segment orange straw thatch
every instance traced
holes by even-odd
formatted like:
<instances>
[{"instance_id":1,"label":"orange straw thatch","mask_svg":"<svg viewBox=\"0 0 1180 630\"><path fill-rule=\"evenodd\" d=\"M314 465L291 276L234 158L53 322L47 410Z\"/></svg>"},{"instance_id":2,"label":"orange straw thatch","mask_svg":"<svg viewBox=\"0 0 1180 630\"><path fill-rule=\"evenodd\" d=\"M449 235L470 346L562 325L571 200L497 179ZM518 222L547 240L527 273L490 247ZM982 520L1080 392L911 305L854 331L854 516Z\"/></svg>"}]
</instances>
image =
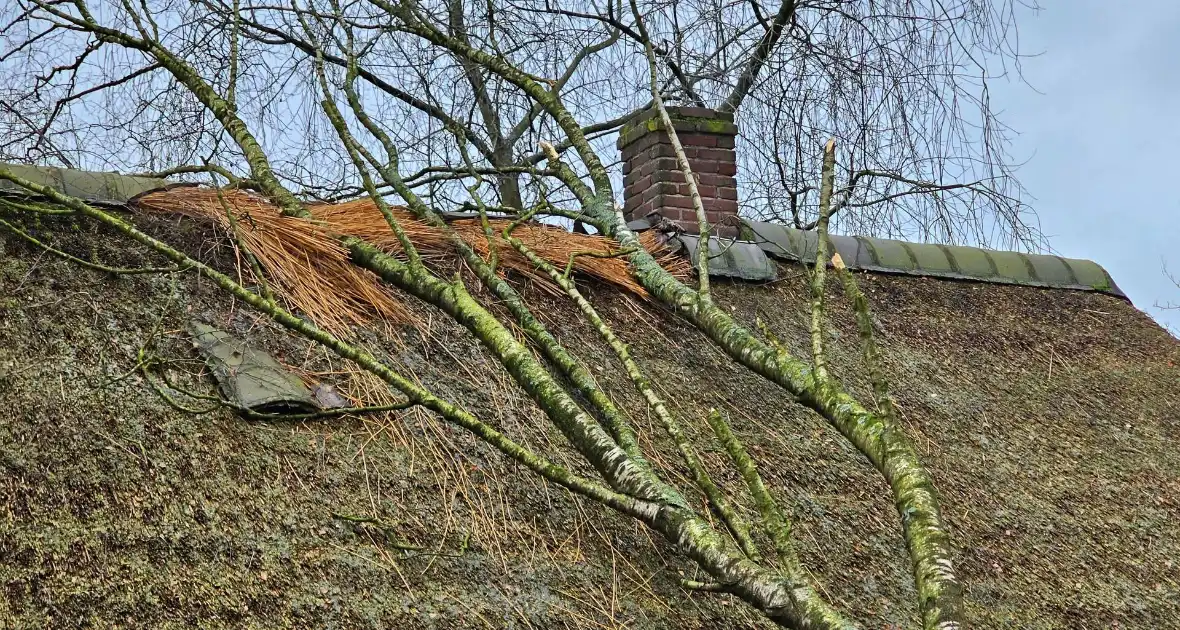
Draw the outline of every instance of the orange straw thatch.
<instances>
[{"instance_id":1,"label":"orange straw thatch","mask_svg":"<svg viewBox=\"0 0 1180 630\"><path fill-rule=\"evenodd\" d=\"M259 260L274 291L324 327L341 332L351 325L364 325L375 317L400 324L411 320L408 312L396 296L371 273L350 263L348 253L332 235L348 235L361 238L395 256L401 252L400 243L371 199L309 206L314 221L282 216L278 208L261 197L244 191L222 190L200 187L177 187L148 194L136 200L137 207L151 212L170 213L213 221L232 232L235 223L239 241ZM631 275L624 256L602 257L619 253L617 242L595 235L575 234L558 227L533 222L521 224L512 233L531 250L563 270L572 254L592 252L600 256L580 255L574 258L573 270L646 298L647 294ZM413 217L406 208L393 207L393 214L428 265L456 258L444 229L429 226ZM551 280L499 236L509 221L494 218L491 222L500 272L509 270L533 280L551 292L558 290ZM640 241L670 272L685 277L690 271L688 263L659 244L656 234L642 233ZM478 219L452 220L449 226L487 260L491 249Z\"/></svg>"}]
</instances>

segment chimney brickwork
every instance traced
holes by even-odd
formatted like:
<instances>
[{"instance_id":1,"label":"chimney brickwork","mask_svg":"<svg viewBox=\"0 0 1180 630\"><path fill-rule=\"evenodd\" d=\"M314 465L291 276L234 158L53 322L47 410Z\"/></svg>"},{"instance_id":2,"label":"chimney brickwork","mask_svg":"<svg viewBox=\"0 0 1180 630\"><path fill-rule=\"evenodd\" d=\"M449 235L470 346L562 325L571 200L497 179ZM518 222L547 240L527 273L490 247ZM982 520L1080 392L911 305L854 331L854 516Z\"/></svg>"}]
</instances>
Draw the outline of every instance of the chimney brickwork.
<instances>
[{"instance_id":1,"label":"chimney brickwork","mask_svg":"<svg viewBox=\"0 0 1180 630\"><path fill-rule=\"evenodd\" d=\"M621 152L624 178L624 215L628 221L659 216L676 224L689 233L698 233L698 223L688 186L678 165L671 142L657 113L650 111L625 125L620 133L617 145ZM668 111L697 181L708 221L714 234L734 238L739 232L736 174L737 169L735 147L737 131L732 115L697 107L669 107Z\"/></svg>"}]
</instances>

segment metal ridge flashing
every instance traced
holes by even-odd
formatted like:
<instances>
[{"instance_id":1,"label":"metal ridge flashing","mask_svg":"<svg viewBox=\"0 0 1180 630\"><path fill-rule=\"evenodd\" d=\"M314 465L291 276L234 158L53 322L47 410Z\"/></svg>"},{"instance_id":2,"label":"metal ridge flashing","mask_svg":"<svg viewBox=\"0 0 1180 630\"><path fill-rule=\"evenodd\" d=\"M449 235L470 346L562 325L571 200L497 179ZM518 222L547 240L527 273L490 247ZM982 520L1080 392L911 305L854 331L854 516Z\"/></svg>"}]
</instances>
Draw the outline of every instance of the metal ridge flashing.
<instances>
[{"instance_id":1,"label":"metal ridge flashing","mask_svg":"<svg viewBox=\"0 0 1180 630\"><path fill-rule=\"evenodd\" d=\"M1103 292L1126 299L1125 295L1101 266L1089 260L1069 259L1054 255L1032 254L950 245L915 243L894 240L854 236L831 235L831 243L849 268L867 271L984 282ZM746 220L742 232L743 237L754 243L770 256L795 262L812 263L815 257L817 233L770 223Z\"/></svg>"},{"instance_id":2,"label":"metal ridge flashing","mask_svg":"<svg viewBox=\"0 0 1180 630\"><path fill-rule=\"evenodd\" d=\"M123 205L141 194L176 184L164 179L132 176L111 172L99 172L55 167L0 163L2 167L11 171L19 177L53 189L64 194L79 198L90 203L116 205ZM28 196L31 192L7 180L0 180L0 194Z\"/></svg>"}]
</instances>

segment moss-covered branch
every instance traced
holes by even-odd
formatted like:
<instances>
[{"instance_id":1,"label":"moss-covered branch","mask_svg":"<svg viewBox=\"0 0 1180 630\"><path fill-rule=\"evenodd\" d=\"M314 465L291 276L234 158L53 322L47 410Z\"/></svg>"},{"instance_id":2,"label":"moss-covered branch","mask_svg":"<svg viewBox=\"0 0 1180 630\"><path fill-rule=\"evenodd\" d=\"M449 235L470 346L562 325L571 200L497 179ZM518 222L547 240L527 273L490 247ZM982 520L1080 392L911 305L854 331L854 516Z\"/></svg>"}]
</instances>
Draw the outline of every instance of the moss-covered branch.
<instances>
[{"instance_id":1,"label":"moss-covered branch","mask_svg":"<svg viewBox=\"0 0 1180 630\"><path fill-rule=\"evenodd\" d=\"M656 55L636 0L630 0L630 5L637 29L642 40L649 71L649 89L652 99L652 105L658 116L673 148L677 163L689 188L691 201L696 215L698 226L697 257L699 300L711 301L710 292L709 263L709 225L698 185L686 153L670 116L660 94Z\"/></svg>"},{"instance_id":2,"label":"moss-covered branch","mask_svg":"<svg viewBox=\"0 0 1180 630\"><path fill-rule=\"evenodd\" d=\"M209 163L200 165L183 165L172 167L158 171L142 172L131 175L137 177L164 179L178 175L189 174L206 174L219 176L225 178L233 188L250 189L258 189L257 183L247 179L242 179L223 166L217 164Z\"/></svg>"},{"instance_id":3,"label":"moss-covered branch","mask_svg":"<svg viewBox=\"0 0 1180 630\"><path fill-rule=\"evenodd\" d=\"M896 415L887 379L885 375L880 352L873 330L873 317L867 298L861 290L852 273L846 266L837 253L833 258L833 265L844 287L846 296L852 304L856 316L858 331L862 349L862 355L877 404L878 411L887 418L895 419Z\"/></svg>"},{"instance_id":4,"label":"moss-covered branch","mask_svg":"<svg viewBox=\"0 0 1180 630\"><path fill-rule=\"evenodd\" d=\"M828 242L827 233L831 212L835 173L835 140L831 139L825 144L823 156L819 202L819 218L817 222L817 240L815 257L810 279L810 330L812 349L813 372L816 378L824 381L828 380L827 359L824 349L824 299L825 295Z\"/></svg>"},{"instance_id":5,"label":"moss-covered branch","mask_svg":"<svg viewBox=\"0 0 1180 630\"><path fill-rule=\"evenodd\" d=\"M578 289L568 272L561 273L549 262L532 251L519 239L512 236L509 225L503 232L503 236L518 251L549 276L577 306L596 331L612 350L624 368L628 376L673 441L695 484L704 494L712 509L717 513L747 556L757 561L760 555L749 533L749 527L733 507L722 491L713 481L663 399L655 391L646 375L633 358L627 345L618 337L593 306Z\"/></svg>"},{"instance_id":6,"label":"moss-covered branch","mask_svg":"<svg viewBox=\"0 0 1180 630\"><path fill-rule=\"evenodd\" d=\"M813 588L790 539L790 522L784 517L757 470L755 462L732 432L728 424L716 409L711 409L707 417L710 426L744 481L761 517L763 526L773 543L784 572L794 583L799 584L798 591L813 602L813 609L829 626L837 626L846 623L841 614L824 601Z\"/></svg>"},{"instance_id":7,"label":"moss-covered branch","mask_svg":"<svg viewBox=\"0 0 1180 630\"><path fill-rule=\"evenodd\" d=\"M798 565L790 538L790 523L782 514L777 504L770 494L757 470L755 463L733 433L728 424L716 409L711 409L707 416L707 420L717 439L741 476L761 516L763 525L768 536L774 544L780 560L786 563L789 559L794 561L788 564Z\"/></svg>"},{"instance_id":8,"label":"moss-covered branch","mask_svg":"<svg viewBox=\"0 0 1180 630\"><path fill-rule=\"evenodd\" d=\"M640 466L591 418L569 396L564 389L502 323L471 296L460 281L445 282L431 276L413 274L403 263L356 238L342 241L357 264L375 273L385 281L439 308L470 331L501 363L521 388L543 409L554 424L591 465L617 490L645 500L661 502L682 502L676 494L651 473L650 469Z\"/></svg>"},{"instance_id":9,"label":"moss-covered branch","mask_svg":"<svg viewBox=\"0 0 1180 630\"><path fill-rule=\"evenodd\" d=\"M954 627L946 624L962 623L961 588L951 562L952 548L933 481L903 430L880 414L871 412L833 381L816 379L811 366L758 338L721 308L698 301L695 292L662 269L646 252L635 252L631 257L641 283L662 302L673 307L680 316L693 324L735 360L767 379L781 386L799 402L822 416L870 460L888 483L900 517L918 588L920 607L926 628ZM622 243L634 243L638 240L622 224L618 232Z\"/></svg>"}]
</instances>

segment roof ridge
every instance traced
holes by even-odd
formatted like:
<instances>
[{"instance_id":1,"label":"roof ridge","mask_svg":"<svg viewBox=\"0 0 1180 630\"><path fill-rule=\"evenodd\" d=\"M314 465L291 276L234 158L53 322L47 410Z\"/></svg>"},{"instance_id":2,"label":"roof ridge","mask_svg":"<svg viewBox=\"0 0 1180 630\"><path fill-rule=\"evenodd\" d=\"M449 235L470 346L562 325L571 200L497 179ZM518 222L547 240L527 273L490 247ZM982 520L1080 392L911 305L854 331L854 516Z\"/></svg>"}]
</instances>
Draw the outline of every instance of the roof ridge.
<instances>
[{"instance_id":1,"label":"roof ridge","mask_svg":"<svg viewBox=\"0 0 1180 630\"><path fill-rule=\"evenodd\" d=\"M1051 254L1036 254L932 243L921 243L863 236L829 235L834 247L849 268L867 271L984 282L1103 292L1127 299L1105 269L1093 261L1067 258ZM816 233L767 222L743 220L742 239L754 247L740 247L726 239L726 245L715 249L733 268L726 271L726 262L718 261L716 274L752 279L764 278L771 266L764 256L811 264L815 259ZM177 184L165 179L67 168L0 163L19 176L92 203L125 204L141 194ZM0 180L0 194L26 194L26 190L7 180Z\"/></svg>"},{"instance_id":2,"label":"roof ridge","mask_svg":"<svg viewBox=\"0 0 1180 630\"><path fill-rule=\"evenodd\" d=\"M1104 268L1091 260L1067 258L1053 254L1038 254L935 243L922 243L864 236L844 235L830 235L832 246L849 268L884 273L891 273L995 283L1102 292L1127 299ZM743 238L770 256L795 262L812 263L815 257L816 233L767 222L744 220Z\"/></svg>"}]
</instances>

